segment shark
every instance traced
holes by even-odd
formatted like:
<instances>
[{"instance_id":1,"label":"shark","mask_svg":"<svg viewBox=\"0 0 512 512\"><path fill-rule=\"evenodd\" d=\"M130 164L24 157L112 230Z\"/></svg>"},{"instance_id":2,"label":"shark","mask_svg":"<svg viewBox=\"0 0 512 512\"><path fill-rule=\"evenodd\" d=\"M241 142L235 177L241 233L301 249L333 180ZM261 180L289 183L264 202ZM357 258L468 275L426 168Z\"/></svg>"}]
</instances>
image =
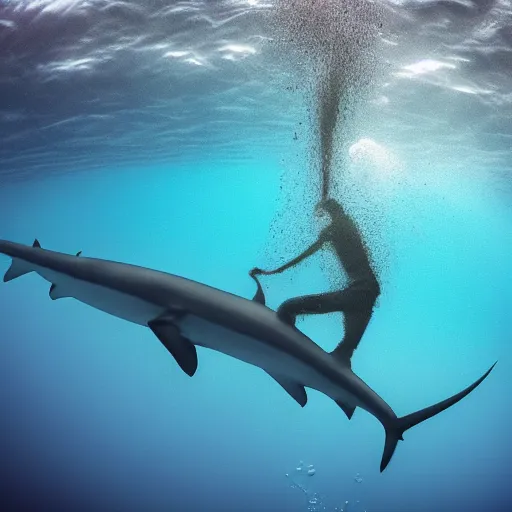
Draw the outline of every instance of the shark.
<instances>
[{"instance_id":1,"label":"shark","mask_svg":"<svg viewBox=\"0 0 512 512\"><path fill-rule=\"evenodd\" d=\"M258 290L252 300L192 280L164 272L130 264L82 256L80 252L74 255L43 249L36 238L32 246L0 240L0 253L12 258L12 262L4 276L5 283L34 271L51 284L49 294L51 299L72 298L118 318L149 328L172 356L180 368L189 376L194 376L198 366L197 346L217 351L262 369L271 377L303 408L308 402L306 388L314 389L331 398L344 412L349 420L358 406L372 415L384 426L385 442L380 465L381 473L387 467L405 431L440 413L463 399L485 380L494 367L496 362L478 379L460 392L438 403L399 418L385 401L352 371L350 364L341 362L295 327L280 320L275 311L266 306L264 293L256 278Z\"/></svg>"}]
</instances>

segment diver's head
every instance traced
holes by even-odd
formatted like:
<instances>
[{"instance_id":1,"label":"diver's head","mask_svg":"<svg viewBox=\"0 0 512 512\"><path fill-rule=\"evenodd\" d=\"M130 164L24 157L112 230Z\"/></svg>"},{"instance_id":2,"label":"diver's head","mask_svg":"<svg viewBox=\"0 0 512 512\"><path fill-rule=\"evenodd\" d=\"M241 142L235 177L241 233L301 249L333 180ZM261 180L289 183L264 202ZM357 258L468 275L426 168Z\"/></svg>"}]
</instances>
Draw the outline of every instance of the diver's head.
<instances>
[{"instance_id":1,"label":"diver's head","mask_svg":"<svg viewBox=\"0 0 512 512\"><path fill-rule=\"evenodd\" d=\"M340 204L335 200L331 198L322 200L318 203L315 210L317 215L322 216L328 214L332 218L339 215L343 214L343 210Z\"/></svg>"}]
</instances>

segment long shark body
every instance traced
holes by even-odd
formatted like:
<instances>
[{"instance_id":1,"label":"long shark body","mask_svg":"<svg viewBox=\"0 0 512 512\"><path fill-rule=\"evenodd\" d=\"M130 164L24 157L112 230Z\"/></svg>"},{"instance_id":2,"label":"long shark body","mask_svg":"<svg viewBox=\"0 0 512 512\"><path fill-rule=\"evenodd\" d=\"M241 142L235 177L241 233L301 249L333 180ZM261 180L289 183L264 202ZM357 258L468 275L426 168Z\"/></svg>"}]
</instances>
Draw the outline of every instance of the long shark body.
<instances>
[{"instance_id":1,"label":"long shark body","mask_svg":"<svg viewBox=\"0 0 512 512\"><path fill-rule=\"evenodd\" d=\"M453 405L470 393L488 376L494 365L478 380L461 392L437 404L401 418L397 417L389 405L358 377L352 371L348 365L341 363L297 329L281 321L273 310L266 307L261 292L258 300L249 300L185 278L133 265L98 259L68 255L43 249L36 240L33 247L0 240L0 252L12 258L12 264L3 278L6 282L34 271L51 283L50 294L51 299L71 297L105 312L131 322L149 327L174 358L180 367L190 376L194 375L198 364L196 345L215 350L261 368L271 376L304 408L307 401L305 387L315 389L332 398L350 419L356 407L362 408L377 418L385 428L386 438L380 469L385 469L405 431Z\"/></svg>"}]
</instances>

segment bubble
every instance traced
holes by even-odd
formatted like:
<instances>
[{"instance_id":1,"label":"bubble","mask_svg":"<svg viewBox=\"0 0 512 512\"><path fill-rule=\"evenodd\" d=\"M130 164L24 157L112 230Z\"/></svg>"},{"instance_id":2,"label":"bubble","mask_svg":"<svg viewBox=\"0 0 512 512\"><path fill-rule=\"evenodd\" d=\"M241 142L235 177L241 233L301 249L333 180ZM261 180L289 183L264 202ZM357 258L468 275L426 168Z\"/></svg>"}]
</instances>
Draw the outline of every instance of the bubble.
<instances>
[{"instance_id":1,"label":"bubble","mask_svg":"<svg viewBox=\"0 0 512 512\"><path fill-rule=\"evenodd\" d=\"M304 503L306 512L362 512L363 508L359 500L352 502L349 507L349 501L346 501L341 505L335 507L326 505L325 496L319 493L314 490L315 485L320 482L310 480L310 477L316 474L316 470L313 464L306 464L301 460L294 471L285 474L289 480L291 488L296 489L301 492L306 499ZM353 478L358 482L363 482L359 472Z\"/></svg>"}]
</instances>

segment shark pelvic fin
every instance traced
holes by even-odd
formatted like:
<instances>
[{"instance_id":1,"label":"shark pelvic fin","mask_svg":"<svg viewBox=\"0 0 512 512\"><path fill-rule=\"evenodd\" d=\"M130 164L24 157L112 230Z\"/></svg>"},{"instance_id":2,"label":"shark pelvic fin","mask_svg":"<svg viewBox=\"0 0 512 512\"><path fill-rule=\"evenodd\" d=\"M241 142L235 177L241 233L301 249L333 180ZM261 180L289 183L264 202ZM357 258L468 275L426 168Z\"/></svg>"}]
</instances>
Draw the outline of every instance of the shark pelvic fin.
<instances>
[{"instance_id":1,"label":"shark pelvic fin","mask_svg":"<svg viewBox=\"0 0 512 512\"><path fill-rule=\"evenodd\" d=\"M61 285L57 286L56 284L51 284L50 290L49 291L49 295L52 300L56 300L60 298L63 298L70 297L72 296L68 294L63 292L62 289L63 288Z\"/></svg>"},{"instance_id":2,"label":"shark pelvic fin","mask_svg":"<svg viewBox=\"0 0 512 512\"><path fill-rule=\"evenodd\" d=\"M33 271L29 263L17 258L13 258L11 265L5 274L3 280L5 283L29 273ZM34 248L41 248L39 241L35 239L32 246Z\"/></svg>"},{"instance_id":3,"label":"shark pelvic fin","mask_svg":"<svg viewBox=\"0 0 512 512\"><path fill-rule=\"evenodd\" d=\"M307 394L304 386L299 383L282 376L277 375L273 375L267 372L302 408L307 404Z\"/></svg>"},{"instance_id":4,"label":"shark pelvic fin","mask_svg":"<svg viewBox=\"0 0 512 512\"><path fill-rule=\"evenodd\" d=\"M334 401L343 411L346 415L349 420L351 419L355 411L356 407L347 404L342 401L338 400Z\"/></svg>"},{"instance_id":5,"label":"shark pelvic fin","mask_svg":"<svg viewBox=\"0 0 512 512\"><path fill-rule=\"evenodd\" d=\"M176 313L168 312L147 323L149 327L174 358L182 370L189 376L193 376L197 370L198 362L196 347L193 343L182 335L178 327L175 323L176 319Z\"/></svg>"}]
</instances>

